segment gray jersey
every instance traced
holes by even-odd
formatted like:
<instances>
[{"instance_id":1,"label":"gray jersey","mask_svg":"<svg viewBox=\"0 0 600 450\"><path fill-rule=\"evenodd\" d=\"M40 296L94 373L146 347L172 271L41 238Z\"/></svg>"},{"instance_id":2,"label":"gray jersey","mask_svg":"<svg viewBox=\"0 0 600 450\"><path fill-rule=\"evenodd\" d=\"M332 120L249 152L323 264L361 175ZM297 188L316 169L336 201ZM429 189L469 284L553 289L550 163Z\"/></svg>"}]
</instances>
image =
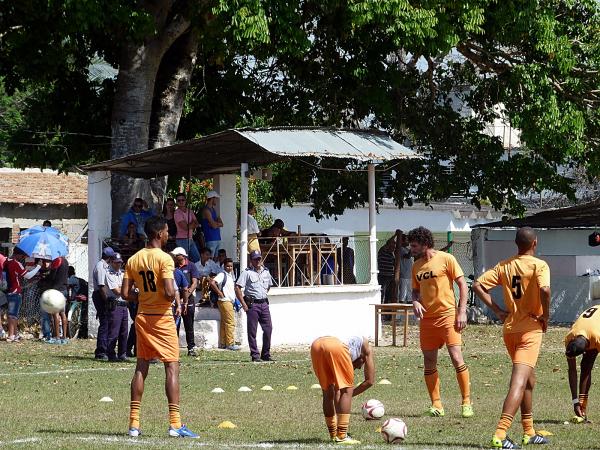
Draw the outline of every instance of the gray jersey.
<instances>
[{"instance_id":1,"label":"gray jersey","mask_svg":"<svg viewBox=\"0 0 600 450\"><path fill-rule=\"evenodd\" d=\"M253 267L249 267L241 273L236 282L236 285L240 287L244 295L254 300L267 298L268 291L272 284L272 279L269 271L267 268L263 267L256 271Z\"/></svg>"}]
</instances>

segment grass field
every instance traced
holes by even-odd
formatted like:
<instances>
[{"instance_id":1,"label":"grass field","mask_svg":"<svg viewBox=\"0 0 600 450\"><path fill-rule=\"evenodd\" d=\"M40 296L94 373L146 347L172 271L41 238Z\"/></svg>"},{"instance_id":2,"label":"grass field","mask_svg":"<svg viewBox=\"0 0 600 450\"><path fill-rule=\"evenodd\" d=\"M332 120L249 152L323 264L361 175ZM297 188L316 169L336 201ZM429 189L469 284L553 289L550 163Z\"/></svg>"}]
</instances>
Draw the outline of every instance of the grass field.
<instances>
[{"instance_id":1,"label":"grass field","mask_svg":"<svg viewBox=\"0 0 600 450\"><path fill-rule=\"evenodd\" d=\"M321 411L321 391L309 388L315 381L307 351L275 351L276 364L250 364L247 352L206 351L198 358L181 357L182 417L192 430L201 434L201 440L174 440L166 437L167 407L163 389L164 373L162 365L151 366L141 412L143 436L135 441L126 437L129 400L129 385L134 363L99 363L92 359L94 345L93 341L74 341L66 346L53 346L37 342L10 344L0 341L0 447L15 448L186 448L199 446L209 448L330 448ZM381 421L364 421L360 415L360 403L372 397L380 400L386 405L386 417L402 417L408 425L408 438L402 448L485 448L494 430L506 390L511 367L501 340L501 329L496 326L471 326L465 332L464 354L471 371L472 389L476 417L469 419L460 418L458 386L448 356L444 353L439 365L446 418L427 418L420 415L429 405L422 375L422 360L416 345L415 329L411 329L411 345L407 348L380 347L375 350L377 379L388 378L392 385L376 385L354 401L350 427L351 434L364 443L358 448L390 448L375 431ZM554 328L547 333L538 365L534 413L536 428L553 432L551 448L580 449L600 448L600 422L583 425L563 425L572 414L565 359L562 353L561 343L566 329ZM592 387L590 400L592 421L599 416L600 392ZM516 440L522 436L518 415L509 434ZM238 425L234 430L219 429L216 425L227 419ZM213 395L210 391L215 387L222 387L226 393ZM271 393L259 390L266 383L275 389ZM243 384L254 390L246 393L236 391ZM98 402L104 395L115 400L110 403ZM299 390L286 390L289 385L296 385Z\"/></svg>"}]
</instances>

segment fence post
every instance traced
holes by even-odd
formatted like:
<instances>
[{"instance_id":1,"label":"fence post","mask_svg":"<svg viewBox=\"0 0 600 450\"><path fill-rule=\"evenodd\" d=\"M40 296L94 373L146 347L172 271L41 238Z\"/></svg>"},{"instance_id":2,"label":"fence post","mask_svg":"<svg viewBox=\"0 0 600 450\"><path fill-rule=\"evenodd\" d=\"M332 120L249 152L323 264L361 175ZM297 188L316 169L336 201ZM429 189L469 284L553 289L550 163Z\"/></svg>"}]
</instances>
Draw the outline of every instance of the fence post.
<instances>
[{"instance_id":1,"label":"fence post","mask_svg":"<svg viewBox=\"0 0 600 450\"><path fill-rule=\"evenodd\" d=\"M453 239L453 235L452 231L448 231L447 234L447 244L449 244ZM447 252L451 254L453 253L452 249L452 245L451 247L450 245L447 251Z\"/></svg>"}]
</instances>

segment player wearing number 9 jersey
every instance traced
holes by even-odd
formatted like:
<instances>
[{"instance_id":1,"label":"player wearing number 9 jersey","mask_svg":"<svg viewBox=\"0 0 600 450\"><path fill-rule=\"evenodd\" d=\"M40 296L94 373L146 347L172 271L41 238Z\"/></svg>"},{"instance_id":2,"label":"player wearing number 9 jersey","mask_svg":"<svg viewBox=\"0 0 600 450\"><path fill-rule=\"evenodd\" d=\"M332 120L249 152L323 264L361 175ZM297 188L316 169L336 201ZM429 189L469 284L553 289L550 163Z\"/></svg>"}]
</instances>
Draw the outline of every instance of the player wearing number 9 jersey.
<instances>
[{"instance_id":1,"label":"player wearing number 9 jersey","mask_svg":"<svg viewBox=\"0 0 600 450\"><path fill-rule=\"evenodd\" d=\"M533 426L532 403L532 396L535 383L535 368L542 341L542 334L546 331L549 315L550 291L550 271L546 262L534 256L537 246L537 236L531 227L524 227L517 230L515 241L518 248L518 254L497 264L494 268L487 271L473 283L472 289L485 304L492 309L498 318L504 322L503 332L505 345L513 363L509 392L504 403L501 417L491 443L492 448L518 448L514 442L507 437L507 431L511 424L520 405L522 425L524 432L522 444L544 444L548 442L546 438L536 433ZM502 286L505 311L494 303L488 291L495 286Z\"/></svg>"},{"instance_id":2,"label":"player wearing number 9 jersey","mask_svg":"<svg viewBox=\"0 0 600 450\"><path fill-rule=\"evenodd\" d=\"M569 382L575 416L571 420L576 423L580 423L586 421L587 417L587 404L589 392L591 385L591 374L597 355L600 350L600 305L596 305L584 311L574 323L569 332L565 338L566 355L568 363ZM581 365L581 374L578 386L578 378L576 361L576 357L583 354Z\"/></svg>"},{"instance_id":3,"label":"player wearing number 9 jersey","mask_svg":"<svg viewBox=\"0 0 600 450\"><path fill-rule=\"evenodd\" d=\"M171 305L176 297L173 279L174 275L174 263L172 257L162 250L168 239L168 227L165 218L154 217L147 220L144 228L149 240L147 247L139 251L127 261L122 288L122 296L128 300L138 302L138 312L135 320L137 343L137 363L131 386L131 393L129 435L134 438L140 435L140 411L145 379L148 373L150 360L157 358L163 361L166 373L165 388L168 400L169 414L169 424L168 435L174 437L199 437L181 423L179 408L179 344ZM174 312L178 315L182 312L178 303ZM139 291L136 295L133 290L134 283Z\"/></svg>"}]
</instances>

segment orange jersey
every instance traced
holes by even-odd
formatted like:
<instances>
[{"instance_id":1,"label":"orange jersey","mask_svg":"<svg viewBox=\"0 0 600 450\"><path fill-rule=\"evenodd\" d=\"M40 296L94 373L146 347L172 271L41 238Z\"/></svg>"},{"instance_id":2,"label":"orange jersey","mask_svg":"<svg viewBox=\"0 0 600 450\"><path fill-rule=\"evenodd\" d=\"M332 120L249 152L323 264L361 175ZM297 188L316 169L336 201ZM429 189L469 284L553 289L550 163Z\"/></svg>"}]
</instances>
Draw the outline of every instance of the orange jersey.
<instances>
[{"instance_id":1,"label":"orange jersey","mask_svg":"<svg viewBox=\"0 0 600 450\"><path fill-rule=\"evenodd\" d=\"M425 309L424 318L429 318L454 315L456 311L456 302L453 285L454 281L463 276L463 272L456 259L453 255L437 250L433 257L427 261L423 258L418 259L413 265L412 274L412 288L420 292L421 301Z\"/></svg>"},{"instance_id":2,"label":"orange jersey","mask_svg":"<svg viewBox=\"0 0 600 450\"><path fill-rule=\"evenodd\" d=\"M165 280L173 280L174 276L174 262L171 256L161 249L155 248L151 249L145 248L134 254L127 262L124 277L134 281L136 286L139 290L138 298L139 304L138 309L138 313L160 314L172 314L171 303L173 302L164 294Z\"/></svg>"},{"instance_id":3,"label":"orange jersey","mask_svg":"<svg viewBox=\"0 0 600 450\"><path fill-rule=\"evenodd\" d=\"M589 345L588 350L592 350L594 349L600 351L600 305L595 305L585 310L574 323L571 328L565 339L565 346L573 339L578 336L582 336L589 341Z\"/></svg>"},{"instance_id":4,"label":"orange jersey","mask_svg":"<svg viewBox=\"0 0 600 450\"><path fill-rule=\"evenodd\" d=\"M477 281L487 290L502 285L505 308L509 314L504 323L504 334L517 333L537 330L541 330L541 324L537 319L543 312L540 293L540 288L550 286L550 270L547 262L530 255L517 255L502 261L479 277Z\"/></svg>"}]
</instances>

